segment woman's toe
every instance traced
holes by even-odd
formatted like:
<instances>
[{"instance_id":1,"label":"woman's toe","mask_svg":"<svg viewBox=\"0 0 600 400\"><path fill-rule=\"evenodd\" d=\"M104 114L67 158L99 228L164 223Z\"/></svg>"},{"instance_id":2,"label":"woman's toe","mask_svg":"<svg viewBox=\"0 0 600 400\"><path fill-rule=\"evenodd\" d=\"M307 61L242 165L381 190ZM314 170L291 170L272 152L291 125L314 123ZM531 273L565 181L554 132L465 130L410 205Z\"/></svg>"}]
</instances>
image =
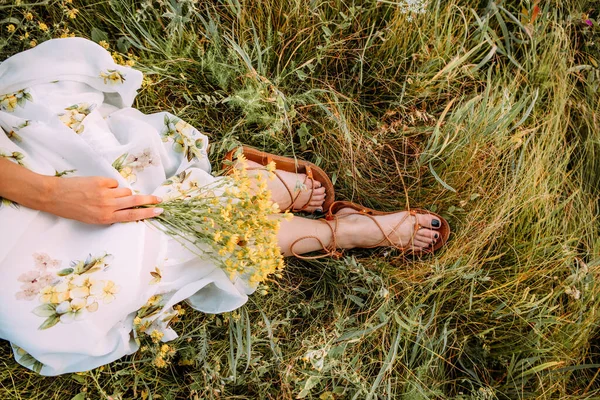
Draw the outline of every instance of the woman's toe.
<instances>
[{"instance_id":1,"label":"woman's toe","mask_svg":"<svg viewBox=\"0 0 600 400\"><path fill-rule=\"evenodd\" d=\"M441 226L441 220L436 216L429 214L417 214L417 222L423 227L433 229L439 229Z\"/></svg>"},{"instance_id":2,"label":"woman's toe","mask_svg":"<svg viewBox=\"0 0 600 400\"><path fill-rule=\"evenodd\" d=\"M432 237L430 237L426 235L417 234L416 236L415 234L415 240L419 241L420 243L424 243L427 245L425 246L430 246L434 244L436 240Z\"/></svg>"},{"instance_id":3,"label":"woman's toe","mask_svg":"<svg viewBox=\"0 0 600 400\"><path fill-rule=\"evenodd\" d=\"M324 197L325 195L325 188L321 187L313 190L313 197L322 196Z\"/></svg>"},{"instance_id":4,"label":"woman's toe","mask_svg":"<svg viewBox=\"0 0 600 400\"><path fill-rule=\"evenodd\" d=\"M417 249L422 250L428 248L430 245L431 244L423 241L422 241L415 237L412 242L412 247Z\"/></svg>"},{"instance_id":5,"label":"woman's toe","mask_svg":"<svg viewBox=\"0 0 600 400\"><path fill-rule=\"evenodd\" d=\"M424 228L420 228L416 234L416 236L421 237L427 240L435 240L439 238L439 234L440 233L435 230Z\"/></svg>"},{"instance_id":6,"label":"woman's toe","mask_svg":"<svg viewBox=\"0 0 600 400\"><path fill-rule=\"evenodd\" d=\"M311 197L311 201L319 201L321 202L325 200L325 195L323 194L313 193L313 196Z\"/></svg>"}]
</instances>

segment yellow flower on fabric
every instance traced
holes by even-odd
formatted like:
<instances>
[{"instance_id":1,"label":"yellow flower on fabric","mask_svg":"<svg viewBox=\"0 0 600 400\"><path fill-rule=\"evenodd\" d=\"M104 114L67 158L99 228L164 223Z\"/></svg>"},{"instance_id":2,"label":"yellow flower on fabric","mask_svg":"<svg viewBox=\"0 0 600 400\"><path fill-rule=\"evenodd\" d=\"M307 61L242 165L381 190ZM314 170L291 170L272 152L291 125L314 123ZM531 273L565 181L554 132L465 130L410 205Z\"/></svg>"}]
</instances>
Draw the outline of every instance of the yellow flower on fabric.
<instances>
[{"instance_id":1,"label":"yellow flower on fabric","mask_svg":"<svg viewBox=\"0 0 600 400\"><path fill-rule=\"evenodd\" d=\"M120 175L126 179L130 183L134 183L137 181L137 177L132 167L124 167L119 171Z\"/></svg>"},{"instance_id":2,"label":"yellow flower on fabric","mask_svg":"<svg viewBox=\"0 0 600 400\"><path fill-rule=\"evenodd\" d=\"M85 298L90 295L90 288L86 286L79 286L81 287L76 287L70 290L70 296L73 298Z\"/></svg>"},{"instance_id":3,"label":"yellow flower on fabric","mask_svg":"<svg viewBox=\"0 0 600 400\"><path fill-rule=\"evenodd\" d=\"M58 304L67 300L70 298L70 294L68 286L66 283L61 283L54 286L47 286L40 291L41 296L39 300L43 303L47 303Z\"/></svg>"},{"instance_id":4,"label":"yellow flower on fabric","mask_svg":"<svg viewBox=\"0 0 600 400\"><path fill-rule=\"evenodd\" d=\"M155 296L150 297L147 302L147 306L153 306L157 304L162 300L162 296L158 295L153 295Z\"/></svg>"},{"instance_id":5,"label":"yellow flower on fabric","mask_svg":"<svg viewBox=\"0 0 600 400\"><path fill-rule=\"evenodd\" d=\"M103 79L105 84L122 84L125 80L125 78L119 71L115 70L110 70L110 69L105 72L101 72L99 76Z\"/></svg>"},{"instance_id":6,"label":"yellow flower on fabric","mask_svg":"<svg viewBox=\"0 0 600 400\"><path fill-rule=\"evenodd\" d=\"M10 33L14 32L16 29L14 25L12 24L11 24L7 26L7 31Z\"/></svg>"},{"instance_id":7,"label":"yellow flower on fabric","mask_svg":"<svg viewBox=\"0 0 600 400\"><path fill-rule=\"evenodd\" d=\"M12 112L16 108L18 101L18 100L15 95L10 94L12 95L6 95L1 98L0 99L0 107L8 111L8 112Z\"/></svg>"},{"instance_id":8,"label":"yellow flower on fabric","mask_svg":"<svg viewBox=\"0 0 600 400\"><path fill-rule=\"evenodd\" d=\"M101 300L106 304L110 303L116 299L116 295L120 290L120 286L116 285L114 282L109 280L110 281L101 281L94 284L90 289L90 293L96 297Z\"/></svg>"},{"instance_id":9,"label":"yellow flower on fabric","mask_svg":"<svg viewBox=\"0 0 600 400\"><path fill-rule=\"evenodd\" d=\"M70 323L76 320L80 320L84 318L84 314L87 303L85 299L74 299L70 301L66 301L62 302L57 306L56 311L60 316L60 321L64 323Z\"/></svg>"}]
</instances>

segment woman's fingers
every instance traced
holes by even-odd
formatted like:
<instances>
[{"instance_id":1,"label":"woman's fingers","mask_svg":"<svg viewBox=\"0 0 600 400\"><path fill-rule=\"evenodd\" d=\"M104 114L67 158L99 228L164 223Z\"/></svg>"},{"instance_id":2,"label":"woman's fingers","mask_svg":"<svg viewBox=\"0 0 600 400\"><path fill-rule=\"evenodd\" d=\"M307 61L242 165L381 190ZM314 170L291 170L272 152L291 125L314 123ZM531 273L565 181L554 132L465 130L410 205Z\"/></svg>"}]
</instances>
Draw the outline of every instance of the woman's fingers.
<instances>
[{"instance_id":1,"label":"woman's fingers","mask_svg":"<svg viewBox=\"0 0 600 400\"><path fill-rule=\"evenodd\" d=\"M122 210L126 209L140 206L145 205L157 204L163 201L159 197L151 195L131 195L133 196L122 197L116 198L116 210Z\"/></svg>"},{"instance_id":2,"label":"woman's fingers","mask_svg":"<svg viewBox=\"0 0 600 400\"><path fill-rule=\"evenodd\" d=\"M129 209L117 211L114 214L114 222L128 222L141 220L154 217L162 213L163 209L156 207L154 208L147 208Z\"/></svg>"},{"instance_id":3,"label":"woman's fingers","mask_svg":"<svg viewBox=\"0 0 600 400\"><path fill-rule=\"evenodd\" d=\"M113 189L112 193L114 196L114 198L119 198L131 196L133 195L132 190L128 188L124 188L120 187L119 188Z\"/></svg>"},{"instance_id":4,"label":"woman's fingers","mask_svg":"<svg viewBox=\"0 0 600 400\"><path fill-rule=\"evenodd\" d=\"M116 180L111 178L103 177L98 177L99 184L103 187L112 188L116 188L119 186L119 182Z\"/></svg>"}]
</instances>

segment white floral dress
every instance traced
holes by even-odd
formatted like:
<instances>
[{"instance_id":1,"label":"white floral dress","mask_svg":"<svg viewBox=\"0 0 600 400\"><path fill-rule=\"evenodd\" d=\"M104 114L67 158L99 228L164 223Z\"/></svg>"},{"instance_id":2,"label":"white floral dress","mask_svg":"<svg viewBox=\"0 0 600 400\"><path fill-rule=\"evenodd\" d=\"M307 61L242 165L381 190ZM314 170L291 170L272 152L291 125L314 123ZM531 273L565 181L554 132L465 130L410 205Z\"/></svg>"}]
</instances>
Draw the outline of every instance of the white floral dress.
<instances>
[{"instance_id":1,"label":"white floral dress","mask_svg":"<svg viewBox=\"0 0 600 400\"><path fill-rule=\"evenodd\" d=\"M231 281L225 273L209 261L199 259L161 232L143 222L114 224L110 226L89 225L29 209L0 197L0 338L10 341L18 362L46 376L88 370L110 362L137 350L133 325L137 312L150 301L159 312L146 317L145 325L160 333L164 342L177 336L168 326L169 317L174 315L173 306L184 299L195 309L209 313L225 312L240 307L254 289L240 278ZM105 176L118 180L120 185L144 194L151 193L166 198L189 185L203 185L214 181L206 151L208 144L206 136L175 116L167 113L145 115L130 107L143 78L141 72L114 64L109 53L95 43L79 38L50 40L0 63L0 156L42 174L61 176ZM177 176L185 176L183 183Z\"/></svg>"}]
</instances>

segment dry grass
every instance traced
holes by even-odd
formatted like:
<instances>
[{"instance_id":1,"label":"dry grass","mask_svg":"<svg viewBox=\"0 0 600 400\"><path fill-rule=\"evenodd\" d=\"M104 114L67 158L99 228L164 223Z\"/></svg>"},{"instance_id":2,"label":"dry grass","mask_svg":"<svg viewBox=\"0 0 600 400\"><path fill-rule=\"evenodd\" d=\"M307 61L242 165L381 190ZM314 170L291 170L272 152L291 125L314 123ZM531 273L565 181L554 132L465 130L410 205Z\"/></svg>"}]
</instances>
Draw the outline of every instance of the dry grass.
<instances>
[{"instance_id":1,"label":"dry grass","mask_svg":"<svg viewBox=\"0 0 600 400\"><path fill-rule=\"evenodd\" d=\"M334 176L338 196L387 210L417 205L440 213L450 220L454 233L446 249L434 257L413 260L382 252L354 252L341 261L303 262L291 260L283 278L272 282L269 295L257 295L238 312L213 317L190 311L174 328L182 335L174 343L179 352L167 369L152 366L152 351L141 352L85 374L44 379L15 364L5 342L0 348L4 366L0 374L0 399L70 399L81 393L80 398L244 399L533 398L593 398L600 395L598 326L600 257L599 213L600 165L600 46L599 8L593 1L541 2L538 15L533 1L431 1L425 13L410 20L394 2L325 0L117 1L90 3L74 0L73 6L50 0L46 6L0 6L0 52L4 58L28 46L28 40L18 40L26 28L40 41L69 30L81 36L107 40L113 50L136 57L136 65L149 79L136 103L143 112L170 110L209 134L213 144L211 156L216 163L225 150L240 142L314 161ZM46 35L22 23L27 10L53 28ZM80 9L76 19L67 19L64 7ZM6 34L10 22L18 26L15 34Z\"/></svg>"}]
</instances>

